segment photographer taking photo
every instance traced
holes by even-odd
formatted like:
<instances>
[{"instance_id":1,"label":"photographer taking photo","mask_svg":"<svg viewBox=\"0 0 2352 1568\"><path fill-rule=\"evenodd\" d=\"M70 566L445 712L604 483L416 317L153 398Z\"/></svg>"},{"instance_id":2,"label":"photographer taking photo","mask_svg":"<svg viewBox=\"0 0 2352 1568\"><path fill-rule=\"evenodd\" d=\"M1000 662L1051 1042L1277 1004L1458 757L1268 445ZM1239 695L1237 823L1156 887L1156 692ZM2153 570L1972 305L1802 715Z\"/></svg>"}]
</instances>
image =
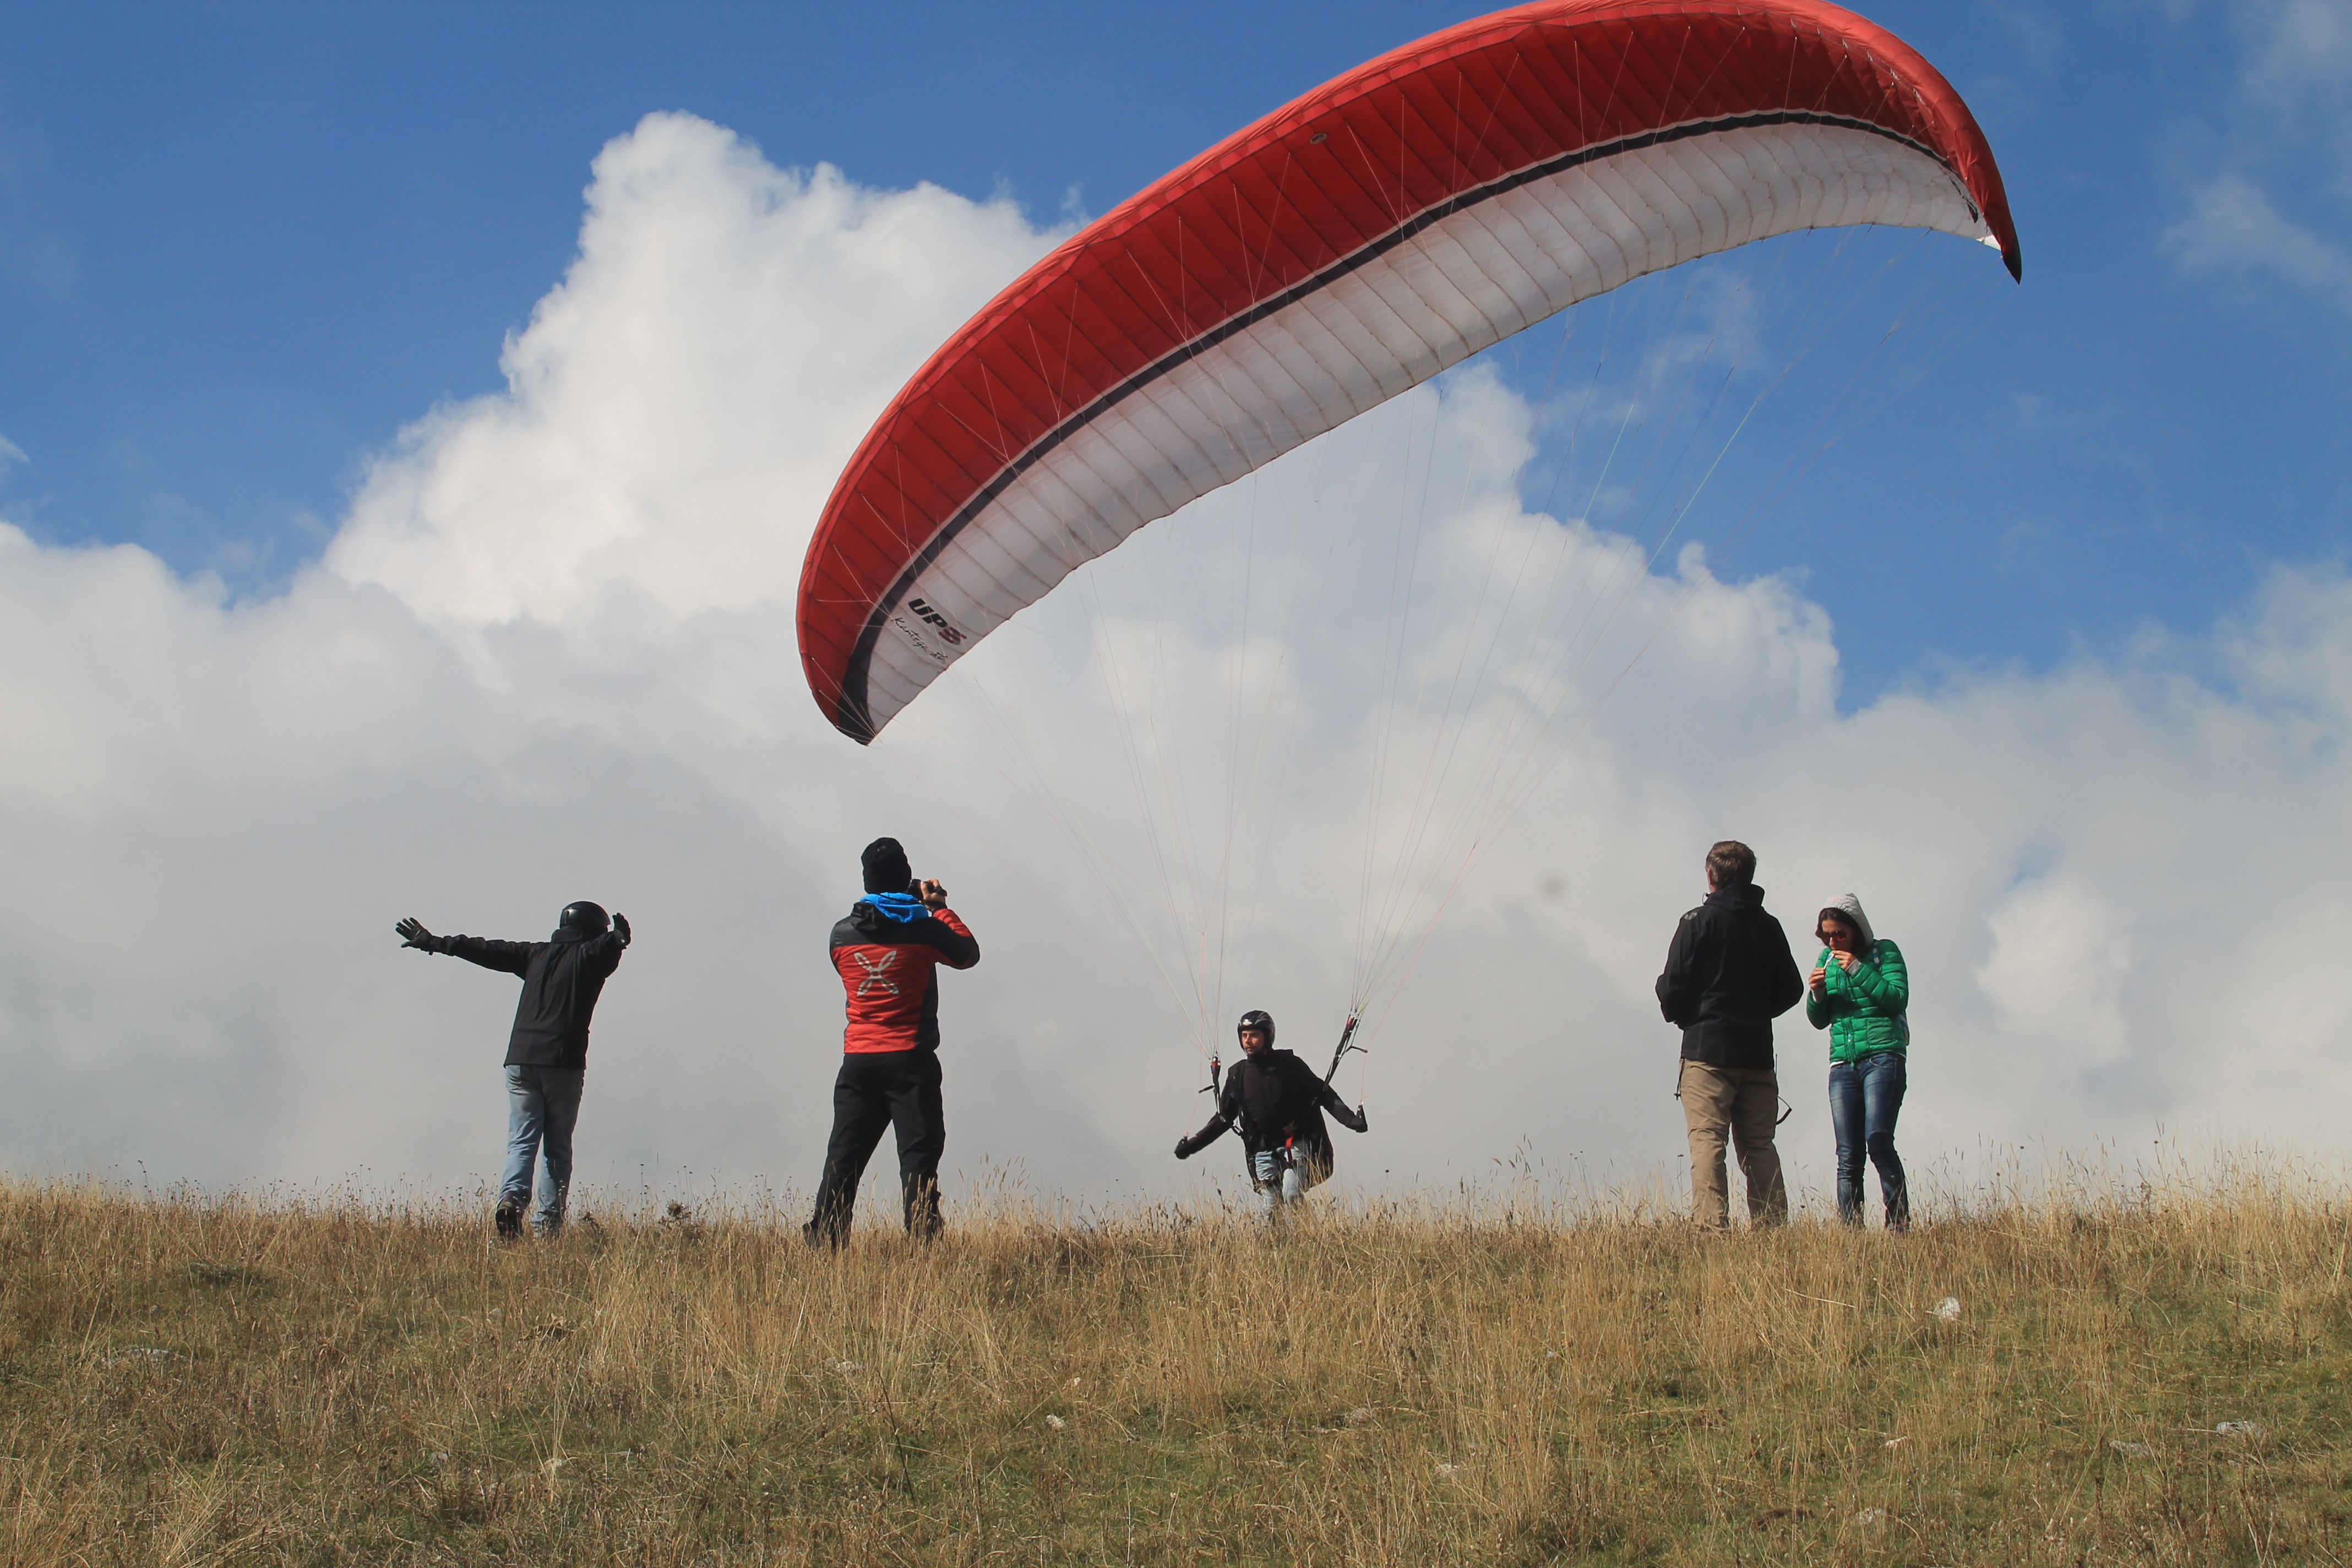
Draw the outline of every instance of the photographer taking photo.
<instances>
[{"instance_id":1,"label":"photographer taking photo","mask_svg":"<svg viewBox=\"0 0 2352 1568\"><path fill-rule=\"evenodd\" d=\"M845 996L845 1055L834 1089L835 1117L814 1214L803 1233L812 1246L840 1247L849 1237L858 1182L886 1127L896 1129L906 1225L909 1235L929 1240L941 1229L937 1173L944 1144L936 965L967 970L980 962L979 943L947 903L944 887L935 879L916 879L899 841L887 837L871 842L861 854L865 893L832 931L830 952Z\"/></svg>"}]
</instances>

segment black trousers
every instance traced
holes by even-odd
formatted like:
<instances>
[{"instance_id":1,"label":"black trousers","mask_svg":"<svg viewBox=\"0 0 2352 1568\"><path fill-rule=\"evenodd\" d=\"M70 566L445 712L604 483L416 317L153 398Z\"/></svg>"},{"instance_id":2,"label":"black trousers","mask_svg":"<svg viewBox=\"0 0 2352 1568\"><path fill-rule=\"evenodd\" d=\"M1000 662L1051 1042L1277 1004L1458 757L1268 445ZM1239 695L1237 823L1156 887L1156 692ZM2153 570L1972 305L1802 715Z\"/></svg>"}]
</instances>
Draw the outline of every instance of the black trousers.
<instances>
[{"instance_id":1,"label":"black trousers","mask_svg":"<svg viewBox=\"0 0 2352 1568\"><path fill-rule=\"evenodd\" d=\"M834 1088L834 1121L814 1215L805 1233L814 1244L841 1246L850 1232L858 1184L886 1128L895 1128L907 1228L913 1235L928 1240L940 1230L937 1173L945 1141L940 1062L932 1050L845 1054Z\"/></svg>"}]
</instances>

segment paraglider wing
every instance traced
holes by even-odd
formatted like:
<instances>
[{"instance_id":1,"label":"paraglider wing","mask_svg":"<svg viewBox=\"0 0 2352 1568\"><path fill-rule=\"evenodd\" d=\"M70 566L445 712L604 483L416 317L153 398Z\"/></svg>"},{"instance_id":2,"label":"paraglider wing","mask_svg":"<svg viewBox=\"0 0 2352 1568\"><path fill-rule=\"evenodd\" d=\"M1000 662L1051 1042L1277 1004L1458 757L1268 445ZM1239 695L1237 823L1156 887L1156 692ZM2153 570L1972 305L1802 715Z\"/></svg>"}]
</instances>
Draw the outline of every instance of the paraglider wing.
<instances>
[{"instance_id":1,"label":"paraglider wing","mask_svg":"<svg viewBox=\"0 0 2352 1568\"><path fill-rule=\"evenodd\" d=\"M2020 254L1997 166L1970 111L1936 69L1887 31L1822 0L1549 0L1463 24L1368 62L1241 132L1087 226L1013 283L943 346L885 410L836 484L804 560L796 625L811 691L835 727L864 743L987 633L1139 528L1567 306L1676 263L1794 230L1874 223L1939 230L1990 244L2018 275Z\"/></svg>"}]
</instances>

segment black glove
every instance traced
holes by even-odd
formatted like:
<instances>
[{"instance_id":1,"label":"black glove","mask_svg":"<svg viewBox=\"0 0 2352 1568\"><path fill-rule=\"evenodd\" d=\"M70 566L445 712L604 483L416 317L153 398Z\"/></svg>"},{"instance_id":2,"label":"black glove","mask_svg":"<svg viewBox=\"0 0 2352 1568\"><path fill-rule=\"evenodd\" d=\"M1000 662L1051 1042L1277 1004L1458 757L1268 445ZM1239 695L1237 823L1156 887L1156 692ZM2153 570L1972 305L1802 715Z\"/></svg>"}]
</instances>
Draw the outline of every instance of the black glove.
<instances>
[{"instance_id":1,"label":"black glove","mask_svg":"<svg viewBox=\"0 0 2352 1568\"><path fill-rule=\"evenodd\" d=\"M412 917L400 921L395 927L395 932L404 938L404 946L436 953L443 952L442 939L436 936Z\"/></svg>"},{"instance_id":2,"label":"black glove","mask_svg":"<svg viewBox=\"0 0 2352 1568\"><path fill-rule=\"evenodd\" d=\"M1338 1119L1353 1131L1362 1133L1368 1131L1369 1124L1366 1108L1360 1106L1354 1111L1351 1118L1344 1110L1338 1114Z\"/></svg>"},{"instance_id":3,"label":"black glove","mask_svg":"<svg viewBox=\"0 0 2352 1568\"><path fill-rule=\"evenodd\" d=\"M633 940L630 923L625 916L616 912L612 916L612 929L623 948L628 947Z\"/></svg>"},{"instance_id":4,"label":"black glove","mask_svg":"<svg viewBox=\"0 0 2352 1568\"><path fill-rule=\"evenodd\" d=\"M1193 1136L1188 1135L1177 1141L1174 1151L1175 1156L1180 1161L1188 1159L1200 1149L1201 1144Z\"/></svg>"}]
</instances>

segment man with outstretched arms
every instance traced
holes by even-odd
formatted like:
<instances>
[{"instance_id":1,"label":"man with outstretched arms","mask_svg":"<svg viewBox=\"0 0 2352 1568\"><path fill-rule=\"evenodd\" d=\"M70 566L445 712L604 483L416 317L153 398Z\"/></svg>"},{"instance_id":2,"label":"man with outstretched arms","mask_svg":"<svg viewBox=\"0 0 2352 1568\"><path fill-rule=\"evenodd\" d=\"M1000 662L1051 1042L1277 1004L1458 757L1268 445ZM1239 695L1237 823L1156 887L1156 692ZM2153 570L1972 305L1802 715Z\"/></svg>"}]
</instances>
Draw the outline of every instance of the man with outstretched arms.
<instances>
[{"instance_id":1,"label":"man with outstretched arms","mask_svg":"<svg viewBox=\"0 0 2352 1568\"><path fill-rule=\"evenodd\" d=\"M509 1101L509 1140L494 1219L499 1237L517 1237L533 1196L534 1163L544 1148L545 1182L532 1226L542 1237L556 1234L563 1223L572 1163L572 1136L582 1100L591 1018L604 985L633 938L628 920L589 901L566 905L548 942L509 942L462 935L437 937L412 917L394 927L406 947L465 959L479 966L520 976L524 983L505 1059Z\"/></svg>"},{"instance_id":2,"label":"man with outstretched arms","mask_svg":"<svg viewBox=\"0 0 2352 1568\"><path fill-rule=\"evenodd\" d=\"M1779 1100L1771 1021L1801 1001L1806 990L1781 926L1763 907L1763 891L1753 883L1756 855L1742 842L1715 843L1705 860L1709 897L1681 918L1655 990L1664 1020L1683 1030L1678 1095L1684 1106L1690 1156L1694 1216L1700 1225L1719 1230L1728 1226L1726 1135L1734 1142L1744 1176L1750 1225L1777 1225L1788 1219L1788 1201L1775 1137Z\"/></svg>"},{"instance_id":3,"label":"man with outstretched arms","mask_svg":"<svg viewBox=\"0 0 2352 1568\"><path fill-rule=\"evenodd\" d=\"M944 1143L936 966L968 969L979 963L980 946L948 902L939 881L914 879L904 849L894 837L870 843L862 853L864 894L831 931L831 958L844 986L845 1002L845 1055L834 1089L834 1121L814 1212L804 1232L811 1245L838 1247L848 1239L858 1182L887 1126L896 1130L906 1225L910 1235L928 1240L941 1229L937 1172Z\"/></svg>"},{"instance_id":4,"label":"man with outstretched arms","mask_svg":"<svg viewBox=\"0 0 2352 1568\"><path fill-rule=\"evenodd\" d=\"M1188 1159L1238 1124L1251 1178L1269 1220L1279 1220L1284 1210L1329 1176L1336 1159L1322 1111L1360 1134L1369 1130L1363 1109L1350 1110L1326 1081L1292 1052L1275 1049L1276 1026L1269 1013L1252 1009L1240 1018L1236 1035L1245 1056L1226 1075L1215 1111L1199 1131L1178 1142L1174 1152L1179 1160Z\"/></svg>"}]
</instances>

